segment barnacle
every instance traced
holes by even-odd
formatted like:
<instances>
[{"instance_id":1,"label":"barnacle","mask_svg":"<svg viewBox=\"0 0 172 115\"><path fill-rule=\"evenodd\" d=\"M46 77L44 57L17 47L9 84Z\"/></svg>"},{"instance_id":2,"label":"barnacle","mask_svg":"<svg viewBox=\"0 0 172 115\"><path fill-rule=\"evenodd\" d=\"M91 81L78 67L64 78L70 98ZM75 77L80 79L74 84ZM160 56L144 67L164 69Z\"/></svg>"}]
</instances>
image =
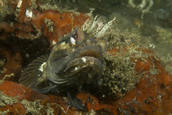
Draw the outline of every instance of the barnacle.
<instances>
[{"instance_id":1,"label":"barnacle","mask_svg":"<svg viewBox=\"0 0 172 115\"><path fill-rule=\"evenodd\" d=\"M112 20L108 21L107 21L105 17L101 16L98 16L98 15L94 17L92 15L91 19L88 20L83 24L82 29L84 31L87 33L94 35L94 37L99 38L101 38L107 36L112 32L111 30L113 26L112 25L116 22L116 18L115 16Z\"/></svg>"}]
</instances>

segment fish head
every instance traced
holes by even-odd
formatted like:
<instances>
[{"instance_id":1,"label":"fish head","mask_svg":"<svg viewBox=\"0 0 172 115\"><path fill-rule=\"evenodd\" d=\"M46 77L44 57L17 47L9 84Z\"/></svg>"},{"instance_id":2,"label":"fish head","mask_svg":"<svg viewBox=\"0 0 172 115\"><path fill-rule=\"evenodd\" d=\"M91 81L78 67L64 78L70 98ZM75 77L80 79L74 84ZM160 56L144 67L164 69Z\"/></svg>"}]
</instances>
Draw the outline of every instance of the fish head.
<instances>
[{"instance_id":1,"label":"fish head","mask_svg":"<svg viewBox=\"0 0 172 115\"><path fill-rule=\"evenodd\" d=\"M47 78L52 82L53 82L58 85L62 85L60 84L67 85L76 84L81 85L85 83L88 83L95 82L95 79L99 78L103 72L104 70L105 63L104 62L103 54L103 50L96 40L96 39L91 37L79 29L76 29L70 34L66 36L54 46L51 52L47 62Z\"/></svg>"}]
</instances>

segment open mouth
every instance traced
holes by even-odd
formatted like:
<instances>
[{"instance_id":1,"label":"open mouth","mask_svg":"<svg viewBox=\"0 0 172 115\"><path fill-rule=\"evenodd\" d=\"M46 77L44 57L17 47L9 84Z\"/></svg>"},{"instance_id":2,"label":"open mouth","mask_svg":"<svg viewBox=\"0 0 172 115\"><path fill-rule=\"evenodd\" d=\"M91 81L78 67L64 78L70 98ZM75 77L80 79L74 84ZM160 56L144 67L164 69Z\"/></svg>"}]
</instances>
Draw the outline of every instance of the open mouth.
<instances>
[{"instance_id":1,"label":"open mouth","mask_svg":"<svg viewBox=\"0 0 172 115\"><path fill-rule=\"evenodd\" d=\"M78 50L74 52L75 56L73 58L66 66L63 72L65 72L62 74L66 74L65 73L69 75L70 72L70 76L75 76L76 74L80 74L80 76L83 72L84 74L87 73L101 73L104 67L104 62L102 54L101 48L96 46L86 46L86 47L79 49Z\"/></svg>"}]
</instances>

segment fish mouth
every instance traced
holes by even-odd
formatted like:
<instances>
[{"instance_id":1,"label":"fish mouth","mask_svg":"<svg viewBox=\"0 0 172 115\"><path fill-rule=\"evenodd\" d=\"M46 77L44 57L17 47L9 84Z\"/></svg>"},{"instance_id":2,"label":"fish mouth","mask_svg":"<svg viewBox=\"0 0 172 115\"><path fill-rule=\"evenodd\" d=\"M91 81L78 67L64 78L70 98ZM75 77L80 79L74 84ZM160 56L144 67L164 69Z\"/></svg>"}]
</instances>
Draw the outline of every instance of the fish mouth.
<instances>
[{"instance_id":1,"label":"fish mouth","mask_svg":"<svg viewBox=\"0 0 172 115\"><path fill-rule=\"evenodd\" d=\"M67 77L72 79L72 81L76 81L73 79L79 80L79 82L86 81L84 80L88 81L88 78L92 79L93 78L96 76L98 76L103 72L104 68L104 62L102 54L101 48L96 46L86 46L86 47L79 49L75 52L74 51L74 56L71 61L67 64L63 72L63 75L66 75ZM79 76L81 77L76 77ZM69 77L70 76L72 77Z\"/></svg>"}]
</instances>

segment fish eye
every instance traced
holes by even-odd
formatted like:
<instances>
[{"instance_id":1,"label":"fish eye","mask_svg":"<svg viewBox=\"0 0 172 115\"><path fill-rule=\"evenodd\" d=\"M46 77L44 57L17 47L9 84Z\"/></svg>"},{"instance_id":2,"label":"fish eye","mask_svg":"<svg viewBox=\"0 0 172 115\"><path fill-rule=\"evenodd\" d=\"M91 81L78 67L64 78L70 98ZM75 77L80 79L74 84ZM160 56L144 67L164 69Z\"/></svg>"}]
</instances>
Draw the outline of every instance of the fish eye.
<instances>
[{"instance_id":1,"label":"fish eye","mask_svg":"<svg viewBox=\"0 0 172 115\"><path fill-rule=\"evenodd\" d=\"M78 38L78 36L77 31L72 37L76 39Z\"/></svg>"},{"instance_id":2,"label":"fish eye","mask_svg":"<svg viewBox=\"0 0 172 115\"><path fill-rule=\"evenodd\" d=\"M76 40L78 36L78 34L77 30L75 30L72 35L72 38L73 36Z\"/></svg>"}]
</instances>

